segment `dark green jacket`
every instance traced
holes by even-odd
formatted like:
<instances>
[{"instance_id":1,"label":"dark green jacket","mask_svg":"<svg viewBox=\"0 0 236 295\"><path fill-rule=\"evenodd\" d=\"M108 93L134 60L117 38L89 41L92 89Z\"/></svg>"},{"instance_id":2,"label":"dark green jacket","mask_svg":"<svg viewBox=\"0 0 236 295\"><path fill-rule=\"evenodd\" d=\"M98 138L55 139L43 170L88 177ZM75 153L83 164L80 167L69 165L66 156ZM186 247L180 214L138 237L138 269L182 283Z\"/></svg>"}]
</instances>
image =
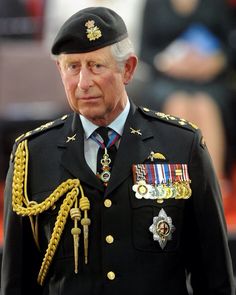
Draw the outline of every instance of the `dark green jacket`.
<instances>
[{"instance_id":1,"label":"dark green jacket","mask_svg":"<svg viewBox=\"0 0 236 295\"><path fill-rule=\"evenodd\" d=\"M78 178L81 182L85 194L90 200L91 208L88 213L91 223L89 230L89 249L88 264L84 264L83 234L80 239L78 275L74 273L74 251L71 230L73 222L69 216L42 288L37 283L37 276L51 236L63 197L51 208L40 214L38 220L40 251L35 245L28 217L21 217L12 211L11 192L14 152L6 181L5 202L5 237L2 272L2 295L38 294L51 295L57 294L70 295L119 295L123 294L150 295L187 295L186 275L191 273L193 294L210 295L234 295L232 266L227 241L227 234L220 192L209 155L202 138L201 133L188 122L131 105L131 110L127 120L113 168L111 179L106 191L100 181L89 168L84 159L84 136L82 126L78 115L72 114L57 120L23 136L17 143L14 148L24 139L28 139L29 159L27 189L30 200L41 202L46 198L65 180ZM188 199L178 199L170 198L162 203L149 199L137 199L132 189L133 183L132 164L151 163L148 158L152 151L161 153L167 159L155 159L152 163L187 164L191 182L192 196ZM162 208L170 218L175 228L172 237L162 249L149 230L153 222L153 217L157 216ZM106 242L106 236L113 236L113 242ZM107 199L111 200L110 208L104 205ZM67 140L76 133L76 140ZM107 277L108 272L112 272L111 279Z\"/></svg>"}]
</instances>

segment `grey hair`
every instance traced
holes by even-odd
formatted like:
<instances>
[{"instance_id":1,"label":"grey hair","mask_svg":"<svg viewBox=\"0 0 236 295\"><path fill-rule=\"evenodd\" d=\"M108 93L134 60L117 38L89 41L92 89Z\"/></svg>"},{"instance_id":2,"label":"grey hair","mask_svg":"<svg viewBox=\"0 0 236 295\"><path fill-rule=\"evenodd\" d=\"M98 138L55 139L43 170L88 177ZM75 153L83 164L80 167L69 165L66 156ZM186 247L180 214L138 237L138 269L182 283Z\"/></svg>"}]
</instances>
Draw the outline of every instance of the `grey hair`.
<instances>
[{"instance_id":1,"label":"grey hair","mask_svg":"<svg viewBox=\"0 0 236 295\"><path fill-rule=\"evenodd\" d=\"M110 46L111 50L111 52L113 56L117 62L120 69L124 66L125 62L131 55L135 53L133 45L130 39L129 38L125 38L125 39L113 44Z\"/></svg>"},{"instance_id":2,"label":"grey hair","mask_svg":"<svg viewBox=\"0 0 236 295\"><path fill-rule=\"evenodd\" d=\"M122 69L124 65L126 60L133 54L135 54L135 51L132 43L130 39L129 38L125 38L125 39L111 45L110 46L111 52L117 63L119 68ZM51 58L54 60L58 60L60 54L58 55L51 54Z\"/></svg>"}]
</instances>

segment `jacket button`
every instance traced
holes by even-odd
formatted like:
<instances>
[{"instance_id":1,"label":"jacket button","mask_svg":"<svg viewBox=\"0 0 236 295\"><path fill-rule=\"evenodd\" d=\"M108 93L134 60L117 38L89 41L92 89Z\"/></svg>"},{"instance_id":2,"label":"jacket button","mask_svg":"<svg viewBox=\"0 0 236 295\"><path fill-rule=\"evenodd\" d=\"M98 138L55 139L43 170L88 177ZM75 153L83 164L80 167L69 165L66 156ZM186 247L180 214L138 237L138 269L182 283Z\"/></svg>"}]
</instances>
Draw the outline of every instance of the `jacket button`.
<instances>
[{"instance_id":1,"label":"jacket button","mask_svg":"<svg viewBox=\"0 0 236 295\"><path fill-rule=\"evenodd\" d=\"M110 280L114 280L115 278L115 273L112 271L111 271L107 273L107 278Z\"/></svg>"},{"instance_id":2,"label":"jacket button","mask_svg":"<svg viewBox=\"0 0 236 295\"><path fill-rule=\"evenodd\" d=\"M112 205L112 201L109 199L105 199L104 203L105 207L110 208Z\"/></svg>"},{"instance_id":3,"label":"jacket button","mask_svg":"<svg viewBox=\"0 0 236 295\"><path fill-rule=\"evenodd\" d=\"M107 235L105 239L108 244L112 244L114 241L114 239L112 235L108 235L108 237Z\"/></svg>"}]
</instances>

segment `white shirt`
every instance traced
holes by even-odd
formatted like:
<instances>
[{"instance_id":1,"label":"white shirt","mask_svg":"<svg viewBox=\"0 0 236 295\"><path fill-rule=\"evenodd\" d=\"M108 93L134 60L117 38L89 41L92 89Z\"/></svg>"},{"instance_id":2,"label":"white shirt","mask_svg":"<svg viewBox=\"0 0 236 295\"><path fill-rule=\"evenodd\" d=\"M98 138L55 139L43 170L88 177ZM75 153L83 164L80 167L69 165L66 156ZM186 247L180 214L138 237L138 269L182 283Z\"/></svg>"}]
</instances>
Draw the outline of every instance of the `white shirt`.
<instances>
[{"instance_id":1,"label":"white shirt","mask_svg":"<svg viewBox=\"0 0 236 295\"><path fill-rule=\"evenodd\" d=\"M91 136L95 130L99 127L84 117L84 116L80 115L80 117L84 131L84 151L85 159L87 163L93 172L96 174L96 172L97 166L96 168L97 160L97 153L99 148L99 144L92 139ZM127 99L127 103L124 109L116 119L107 126L108 127L109 127L121 136L122 136L124 127L130 108L130 103ZM119 142L119 141L116 144L118 148Z\"/></svg>"}]
</instances>

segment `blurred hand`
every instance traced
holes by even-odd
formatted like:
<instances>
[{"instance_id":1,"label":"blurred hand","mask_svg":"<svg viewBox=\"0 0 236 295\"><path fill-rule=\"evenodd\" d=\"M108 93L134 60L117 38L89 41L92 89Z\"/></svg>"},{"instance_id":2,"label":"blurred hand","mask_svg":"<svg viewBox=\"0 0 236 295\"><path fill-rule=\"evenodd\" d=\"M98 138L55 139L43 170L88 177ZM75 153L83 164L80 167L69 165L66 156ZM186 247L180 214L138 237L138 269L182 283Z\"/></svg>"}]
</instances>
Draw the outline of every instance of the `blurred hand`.
<instances>
[{"instance_id":1,"label":"blurred hand","mask_svg":"<svg viewBox=\"0 0 236 295\"><path fill-rule=\"evenodd\" d=\"M157 69L162 72L169 76L174 78L192 80L202 82L211 80L216 76L224 69L226 62L224 55L220 51L212 54L205 54L198 51L192 47L184 45L180 51L175 53L176 54L165 52L158 54L155 58L154 63Z\"/></svg>"}]
</instances>

